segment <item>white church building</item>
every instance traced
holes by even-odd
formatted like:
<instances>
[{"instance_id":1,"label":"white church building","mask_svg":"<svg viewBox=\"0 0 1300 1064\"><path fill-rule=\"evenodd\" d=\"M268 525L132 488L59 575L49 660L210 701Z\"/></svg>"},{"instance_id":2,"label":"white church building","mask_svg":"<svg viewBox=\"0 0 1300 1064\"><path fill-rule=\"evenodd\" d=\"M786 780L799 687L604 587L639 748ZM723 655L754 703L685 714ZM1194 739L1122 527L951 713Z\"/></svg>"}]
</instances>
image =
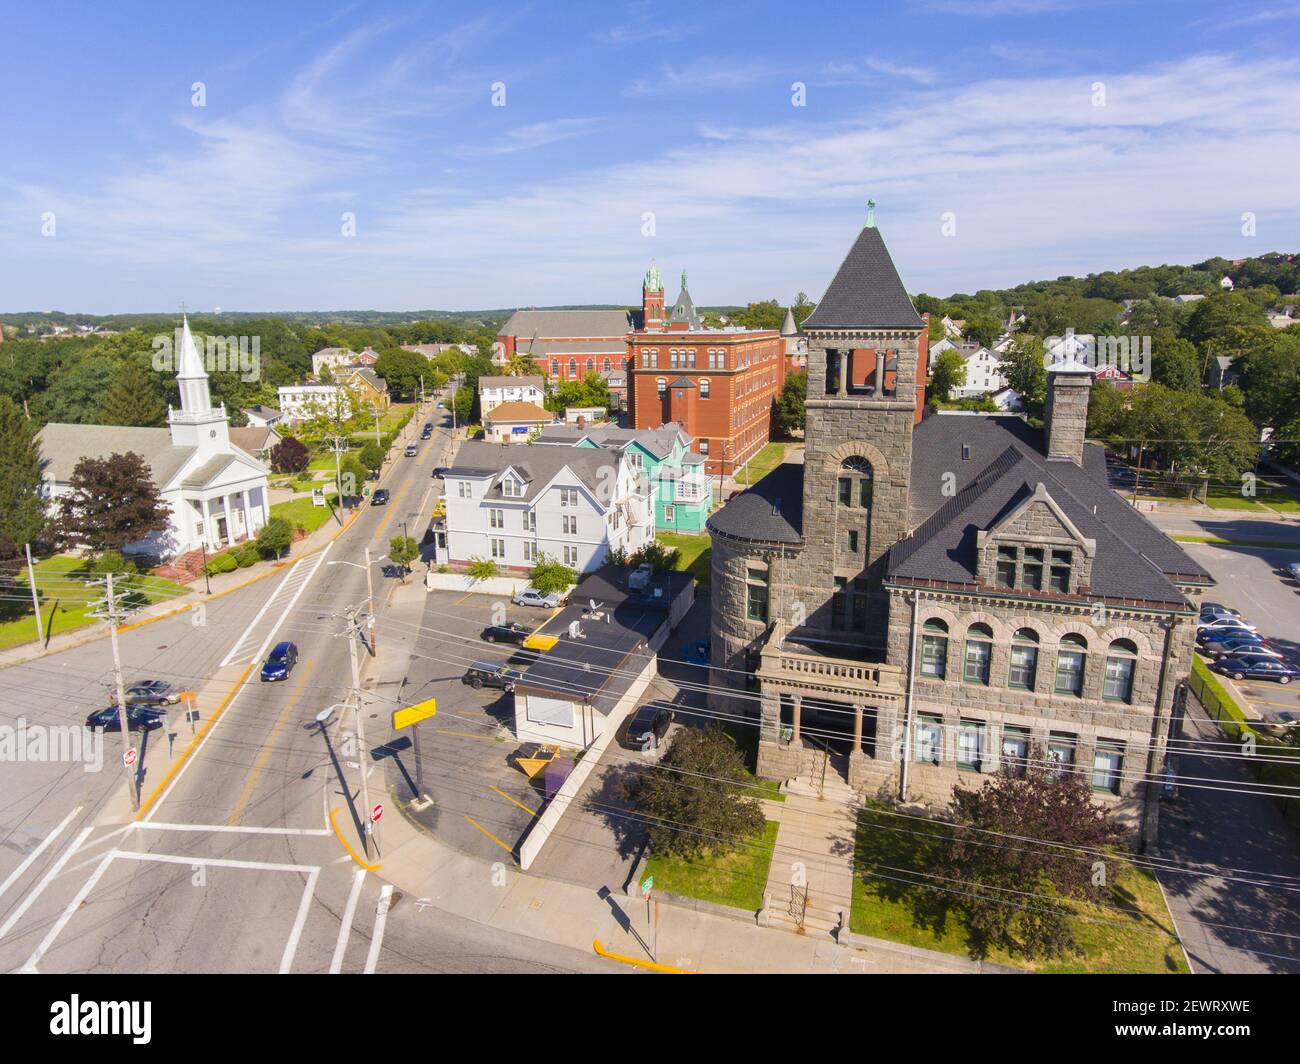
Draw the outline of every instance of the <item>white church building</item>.
<instances>
[{"instance_id":1,"label":"white church building","mask_svg":"<svg viewBox=\"0 0 1300 1064\"><path fill-rule=\"evenodd\" d=\"M171 509L170 528L127 547L126 552L168 559L204 547L213 552L255 535L270 517L267 470L263 463L231 442L226 408L212 405L207 374L187 320L183 320L177 364L181 408L169 408L168 428L50 423L36 436L42 458L43 492L53 509L69 491L74 468L83 458L135 452L148 464L160 496Z\"/></svg>"}]
</instances>

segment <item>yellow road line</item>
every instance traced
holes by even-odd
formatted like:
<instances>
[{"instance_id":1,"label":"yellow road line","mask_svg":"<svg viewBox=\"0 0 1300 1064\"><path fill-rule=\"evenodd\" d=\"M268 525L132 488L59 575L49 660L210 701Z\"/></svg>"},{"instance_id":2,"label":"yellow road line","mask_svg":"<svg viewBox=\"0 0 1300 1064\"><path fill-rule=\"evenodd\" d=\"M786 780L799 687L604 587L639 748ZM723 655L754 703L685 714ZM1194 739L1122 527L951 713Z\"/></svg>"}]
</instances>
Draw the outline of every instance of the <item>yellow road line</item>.
<instances>
[{"instance_id":1,"label":"yellow road line","mask_svg":"<svg viewBox=\"0 0 1300 1064\"><path fill-rule=\"evenodd\" d=\"M493 785L490 789L499 795L531 815L537 816L537 811L530 809L505 792L494 786Z\"/></svg>"},{"instance_id":2,"label":"yellow road line","mask_svg":"<svg viewBox=\"0 0 1300 1064\"><path fill-rule=\"evenodd\" d=\"M158 785L137 812L134 819L141 820L197 746L219 718L221 714L242 686L254 665L250 662L208 720L182 752L180 756L170 767Z\"/></svg>"},{"instance_id":3,"label":"yellow road line","mask_svg":"<svg viewBox=\"0 0 1300 1064\"><path fill-rule=\"evenodd\" d=\"M511 847L506 844L495 835L483 827L467 815L463 814L463 818L473 826L504 849L509 853L513 852Z\"/></svg>"},{"instance_id":4,"label":"yellow road line","mask_svg":"<svg viewBox=\"0 0 1300 1064\"><path fill-rule=\"evenodd\" d=\"M631 957L611 952L605 949L600 940L596 939L593 943L594 951L600 956L645 969L668 974L694 974L689 971L638 958Z\"/></svg>"},{"instance_id":5,"label":"yellow road line","mask_svg":"<svg viewBox=\"0 0 1300 1064\"><path fill-rule=\"evenodd\" d=\"M476 593L472 592L468 592L454 603L454 605L459 605L467 599L471 597Z\"/></svg>"},{"instance_id":6,"label":"yellow road line","mask_svg":"<svg viewBox=\"0 0 1300 1064\"><path fill-rule=\"evenodd\" d=\"M244 807L251 796L256 781L268 760L274 745L290 712L301 696L306 688L306 682L316 662L312 661L301 671L299 682L274 725L249 775L227 823L231 825L237 824Z\"/></svg>"},{"instance_id":7,"label":"yellow road line","mask_svg":"<svg viewBox=\"0 0 1300 1064\"><path fill-rule=\"evenodd\" d=\"M392 518L402 497L410 487L410 480L401 487L386 508L387 512L372 536L372 541L379 539L382 535L388 523Z\"/></svg>"},{"instance_id":8,"label":"yellow road line","mask_svg":"<svg viewBox=\"0 0 1300 1064\"><path fill-rule=\"evenodd\" d=\"M356 864L369 871L375 871L381 869L382 865L367 863L354 851L340 832L335 819L340 808L334 807L330 814L330 823L338 839Z\"/></svg>"}]
</instances>

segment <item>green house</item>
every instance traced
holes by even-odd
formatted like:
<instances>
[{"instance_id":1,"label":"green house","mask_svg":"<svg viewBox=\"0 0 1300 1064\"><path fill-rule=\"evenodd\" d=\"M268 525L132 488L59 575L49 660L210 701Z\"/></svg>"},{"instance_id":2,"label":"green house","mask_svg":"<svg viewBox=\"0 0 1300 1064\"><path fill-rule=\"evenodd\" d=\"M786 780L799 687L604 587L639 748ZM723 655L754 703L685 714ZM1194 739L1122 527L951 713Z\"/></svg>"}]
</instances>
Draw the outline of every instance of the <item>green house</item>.
<instances>
[{"instance_id":1,"label":"green house","mask_svg":"<svg viewBox=\"0 0 1300 1064\"><path fill-rule=\"evenodd\" d=\"M692 438L676 423L668 423L653 429L633 429L614 426L557 426L546 429L534 441L534 445L548 445L616 448L623 452L631 465L642 477L643 490L654 492L656 525L659 530L703 534L713 493L716 489L716 478L706 475L704 457L691 450Z\"/></svg>"}]
</instances>

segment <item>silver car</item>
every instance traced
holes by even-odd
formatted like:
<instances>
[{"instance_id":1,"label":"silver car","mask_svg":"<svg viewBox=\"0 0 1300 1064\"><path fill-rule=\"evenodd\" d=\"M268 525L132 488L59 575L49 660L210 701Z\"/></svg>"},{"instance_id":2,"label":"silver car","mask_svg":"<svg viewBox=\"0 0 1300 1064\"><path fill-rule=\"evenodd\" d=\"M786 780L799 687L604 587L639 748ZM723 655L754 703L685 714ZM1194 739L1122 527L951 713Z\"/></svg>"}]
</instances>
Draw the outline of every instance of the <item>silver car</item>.
<instances>
[{"instance_id":1,"label":"silver car","mask_svg":"<svg viewBox=\"0 0 1300 1064\"><path fill-rule=\"evenodd\" d=\"M545 594L533 588L528 588L516 594L512 600L515 605L548 608L556 608L562 604L562 597L557 593L549 593Z\"/></svg>"}]
</instances>

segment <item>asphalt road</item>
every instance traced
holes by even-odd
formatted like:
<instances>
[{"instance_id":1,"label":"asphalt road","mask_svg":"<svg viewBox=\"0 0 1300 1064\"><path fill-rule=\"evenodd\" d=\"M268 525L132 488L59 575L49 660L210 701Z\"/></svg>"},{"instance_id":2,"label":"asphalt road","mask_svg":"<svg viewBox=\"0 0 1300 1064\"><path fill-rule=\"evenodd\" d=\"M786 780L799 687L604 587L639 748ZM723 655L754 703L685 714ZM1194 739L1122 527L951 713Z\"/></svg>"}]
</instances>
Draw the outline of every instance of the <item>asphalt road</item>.
<instances>
[{"instance_id":1,"label":"asphalt road","mask_svg":"<svg viewBox=\"0 0 1300 1064\"><path fill-rule=\"evenodd\" d=\"M390 893L379 878L363 872L344 854L334 829L360 850L360 768L383 771L361 753L352 715L336 711L324 730L312 722L319 710L344 701L352 680L342 609L366 603L365 546L376 560L405 521L417 539L424 533L434 491L431 468L443 462L450 438L441 431L413 459L401 459L385 485L393 496L387 507L369 507L329 548L277 575L209 604L205 627L195 628L186 613L121 635L127 676L159 676L208 695L230 696L221 715L185 758L190 729L176 709L167 728L133 739L140 751L145 812L138 822L131 816L117 735L107 737L100 771L84 772L82 765L47 761L8 765L0 781L0 970L83 972L607 971L597 958L501 934ZM111 661L107 639L0 672L0 723L78 724L103 702ZM259 683L255 666L273 641L288 638L299 644L301 661L286 682ZM366 721L368 747L386 739L385 714L375 709ZM375 564L376 600L388 589ZM252 665L247 682L239 683L245 663Z\"/></svg>"}]
</instances>

